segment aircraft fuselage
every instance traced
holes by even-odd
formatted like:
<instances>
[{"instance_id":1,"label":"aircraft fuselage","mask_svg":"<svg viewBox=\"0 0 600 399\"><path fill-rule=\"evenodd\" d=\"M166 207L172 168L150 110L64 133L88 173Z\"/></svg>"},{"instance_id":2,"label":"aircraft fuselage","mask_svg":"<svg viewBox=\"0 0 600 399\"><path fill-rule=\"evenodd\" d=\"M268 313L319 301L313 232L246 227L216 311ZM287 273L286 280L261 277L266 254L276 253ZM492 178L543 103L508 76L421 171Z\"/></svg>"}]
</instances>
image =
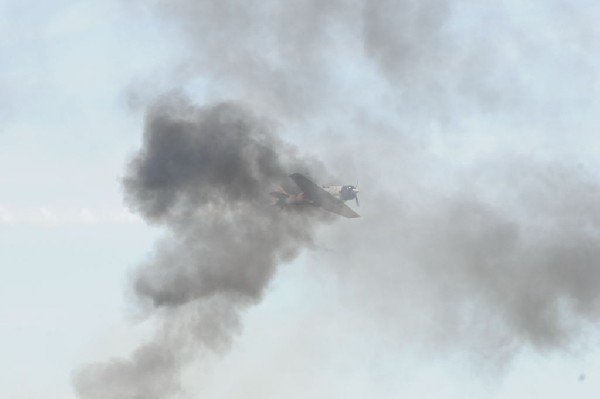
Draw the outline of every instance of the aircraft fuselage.
<instances>
[{"instance_id":1,"label":"aircraft fuselage","mask_svg":"<svg viewBox=\"0 0 600 399\"><path fill-rule=\"evenodd\" d=\"M282 188L269 194L276 199L276 205L283 207L289 205L297 205L295 206L308 205L317 206L329 211L348 218L355 218L360 216L345 204L344 202L355 198L357 207L359 204L357 196L358 191L355 186L348 185L344 186L331 185L325 186L319 186L304 176L298 173L294 173L289 176L302 191L298 194L289 194Z\"/></svg>"}]
</instances>

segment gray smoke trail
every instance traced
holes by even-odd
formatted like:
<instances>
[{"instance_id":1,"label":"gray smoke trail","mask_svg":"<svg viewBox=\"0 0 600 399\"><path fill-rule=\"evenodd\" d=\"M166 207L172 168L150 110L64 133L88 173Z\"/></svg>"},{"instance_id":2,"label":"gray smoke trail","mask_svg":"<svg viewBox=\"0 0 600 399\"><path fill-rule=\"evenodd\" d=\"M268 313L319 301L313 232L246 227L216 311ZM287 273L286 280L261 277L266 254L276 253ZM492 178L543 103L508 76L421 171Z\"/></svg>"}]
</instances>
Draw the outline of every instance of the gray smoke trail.
<instances>
[{"instance_id":1,"label":"gray smoke trail","mask_svg":"<svg viewBox=\"0 0 600 399\"><path fill-rule=\"evenodd\" d=\"M287 182L289 172L297 170L307 173L319 167L318 163L300 158L293 149L279 140L265 124L240 105L229 103L200 108L189 104L185 99L170 97L156 105L148 112L143 147L131 163L124 181L127 200L134 209L150 221L168 227L172 233L157 249L152 259L137 270L134 281L135 292L140 299L156 310L162 309L162 327L155 340L135 351L129 360L118 360L102 365L91 365L77 374L76 384L79 395L85 398L163 398L177 391L179 369L201 348L217 349L225 347L238 326L237 318L239 309L260 300L277 264L294 258L301 249L311 244L313 231L318 221L328 220L328 216L294 212L283 212L272 206L269 192L276 186Z\"/></svg>"}]
</instances>

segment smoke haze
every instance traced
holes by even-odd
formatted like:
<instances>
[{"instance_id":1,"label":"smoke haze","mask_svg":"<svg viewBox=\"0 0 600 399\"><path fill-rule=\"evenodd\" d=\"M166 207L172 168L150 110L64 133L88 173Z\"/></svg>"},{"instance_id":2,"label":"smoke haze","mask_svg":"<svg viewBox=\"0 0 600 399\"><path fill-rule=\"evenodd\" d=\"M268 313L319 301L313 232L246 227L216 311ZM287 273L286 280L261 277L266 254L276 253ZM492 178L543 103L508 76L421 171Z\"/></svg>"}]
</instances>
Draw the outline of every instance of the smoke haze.
<instances>
[{"instance_id":1,"label":"smoke haze","mask_svg":"<svg viewBox=\"0 0 600 399\"><path fill-rule=\"evenodd\" d=\"M87 367L77 374L76 387L81 398L163 398L177 392L179 374L193 354L209 348L225 348L240 328L239 311L260 301L278 265L294 259L304 248L317 246L310 259L337 274L346 305L352 307L358 320L376 318L385 334L425 347L461 349L504 361L524 347L545 351L570 347L598 317L600 302L598 179L594 171L593 151L579 145L589 141L595 124L582 122L581 115L599 109L592 91L585 89L596 76L586 54L599 34L583 30L561 34L562 24L539 11L563 7L557 2L536 2L517 16L506 5L478 6L461 1L299 1L294 3L178 0L156 3L156 11L177 29L190 52L172 63L181 76L172 79L176 87L201 82L205 92L189 94L194 100L170 96L148 106L142 149L129 166L124 183L127 202L148 221L167 227L170 236L158 245L153 258L135 270L134 290L138 298L162 319L156 340L134 352L131 358ZM321 183L331 181L326 169L340 175L339 184L353 183L360 176L362 218L350 227L343 219L315 233L322 217L272 211L267 194L293 171L308 173ZM288 142L306 147L325 164L301 157ZM570 7L564 14L571 22L592 17ZM542 16L533 29L527 22L528 12ZM564 64L577 65L577 73L564 77ZM557 45L547 46L547 35L552 35ZM100 388L108 384L116 388L108 394ZM571 141L564 139L565 130L577 137Z\"/></svg>"}]
</instances>

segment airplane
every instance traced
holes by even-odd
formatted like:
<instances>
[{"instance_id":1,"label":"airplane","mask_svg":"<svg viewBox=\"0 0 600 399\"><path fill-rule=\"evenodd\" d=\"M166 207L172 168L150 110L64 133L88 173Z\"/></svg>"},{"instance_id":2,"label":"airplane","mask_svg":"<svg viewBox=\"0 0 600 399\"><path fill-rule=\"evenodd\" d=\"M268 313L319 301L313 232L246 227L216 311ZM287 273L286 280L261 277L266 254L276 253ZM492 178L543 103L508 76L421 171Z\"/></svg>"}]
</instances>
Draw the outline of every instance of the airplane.
<instances>
[{"instance_id":1,"label":"airplane","mask_svg":"<svg viewBox=\"0 0 600 399\"><path fill-rule=\"evenodd\" d=\"M342 186L330 185L321 187L316 184L306 177L299 173L294 173L289 176L302 191L298 194L290 194L286 192L281 188L270 193L271 196L277 199L276 205L282 206L295 206L310 205L320 207L330 212L349 218L356 218L361 216L356 213L343 202L354 199L359 207L359 203L357 195L358 191L355 186L349 185Z\"/></svg>"}]
</instances>

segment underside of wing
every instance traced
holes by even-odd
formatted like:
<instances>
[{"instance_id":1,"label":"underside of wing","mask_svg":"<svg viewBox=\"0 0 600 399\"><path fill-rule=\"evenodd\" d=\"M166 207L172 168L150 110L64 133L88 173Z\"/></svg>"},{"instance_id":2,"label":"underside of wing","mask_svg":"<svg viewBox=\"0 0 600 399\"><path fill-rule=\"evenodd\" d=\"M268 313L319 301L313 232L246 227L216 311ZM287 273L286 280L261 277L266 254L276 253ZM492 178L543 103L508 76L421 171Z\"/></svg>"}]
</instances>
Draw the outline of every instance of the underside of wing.
<instances>
[{"instance_id":1,"label":"underside of wing","mask_svg":"<svg viewBox=\"0 0 600 399\"><path fill-rule=\"evenodd\" d=\"M304 176L298 173L296 173L289 175L305 194L314 204L319 206L326 210L348 218L355 218L360 216L341 201L336 198L313 182Z\"/></svg>"},{"instance_id":2,"label":"underside of wing","mask_svg":"<svg viewBox=\"0 0 600 399\"><path fill-rule=\"evenodd\" d=\"M336 204L330 204L333 206L325 205L321 205L322 208L329 211L345 217L348 218L357 218L361 216L359 215L349 207L343 203L340 202Z\"/></svg>"}]
</instances>

